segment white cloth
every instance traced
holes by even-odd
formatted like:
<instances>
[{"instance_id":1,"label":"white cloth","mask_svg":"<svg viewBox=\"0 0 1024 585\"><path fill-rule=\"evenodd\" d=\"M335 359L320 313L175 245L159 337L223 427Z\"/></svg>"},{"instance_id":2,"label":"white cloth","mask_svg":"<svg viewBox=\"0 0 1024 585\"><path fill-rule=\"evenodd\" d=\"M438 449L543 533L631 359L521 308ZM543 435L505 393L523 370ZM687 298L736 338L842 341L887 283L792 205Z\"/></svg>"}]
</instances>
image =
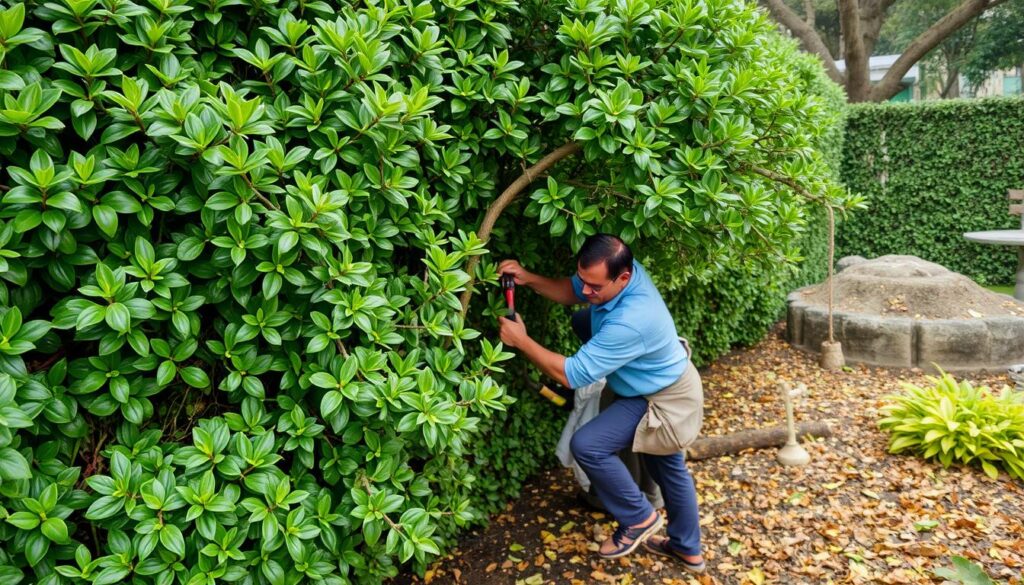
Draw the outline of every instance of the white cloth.
<instances>
[{"instance_id":1,"label":"white cloth","mask_svg":"<svg viewBox=\"0 0 1024 585\"><path fill-rule=\"evenodd\" d=\"M591 482L583 470L576 462L571 452L570 445L573 434L584 425L599 414L601 394L606 384L606 379L603 378L593 383L574 390L574 403L573 410L569 415L556 448L556 455L562 465L572 469L577 480L584 492L588 491Z\"/></svg>"}]
</instances>

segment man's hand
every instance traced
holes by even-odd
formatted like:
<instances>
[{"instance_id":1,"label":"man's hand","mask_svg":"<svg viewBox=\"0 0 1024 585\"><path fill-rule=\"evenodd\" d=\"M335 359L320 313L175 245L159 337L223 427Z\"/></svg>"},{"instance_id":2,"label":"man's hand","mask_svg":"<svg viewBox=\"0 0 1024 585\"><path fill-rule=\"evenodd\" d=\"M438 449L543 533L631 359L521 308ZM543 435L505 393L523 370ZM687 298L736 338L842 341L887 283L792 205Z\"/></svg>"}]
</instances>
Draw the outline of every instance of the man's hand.
<instances>
[{"instance_id":1,"label":"man's hand","mask_svg":"<svg viewBox=\"0 0 1024 585\"><path fill-rule=\"evenodd\" d=\"M499 317L500 337L501 341L507 346L515 348L522 348L524 342L530 339L528 335L521 315L517 315L515 322L505 317Z\"/></svg>"},{"instance_id":2,"label":"man's hand","mask_svg":"<svg viewBox=\"0 0 1024 585\"><path fill-rule=\"evenodd\" d=\"M529 286L529 282L533 274L525 269L521 265L517 260L508 259L501 262L498 270L499 274L512 274L517 285L525 285Z\"/></svg>"}]
</instances>

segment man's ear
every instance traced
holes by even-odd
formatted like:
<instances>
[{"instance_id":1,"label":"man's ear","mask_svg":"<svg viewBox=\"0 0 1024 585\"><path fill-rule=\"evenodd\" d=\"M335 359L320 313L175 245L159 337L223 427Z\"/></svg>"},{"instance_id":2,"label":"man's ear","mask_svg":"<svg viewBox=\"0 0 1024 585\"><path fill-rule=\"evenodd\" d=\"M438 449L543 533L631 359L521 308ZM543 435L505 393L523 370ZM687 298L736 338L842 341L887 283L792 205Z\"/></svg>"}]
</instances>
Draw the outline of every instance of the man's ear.
<instances>
[{"instance_id":1,"label":"man's ear","mask_svg":"<svg viewBox=\"0 0 1024 585\"><path fill-rule=\"evenodd\" d=\"M622 278L624 283L629 283L627 282L631 279L632 273L631 271L626 271L621 274L620 274L619 278Z\"/></svg>"}]
</instances>

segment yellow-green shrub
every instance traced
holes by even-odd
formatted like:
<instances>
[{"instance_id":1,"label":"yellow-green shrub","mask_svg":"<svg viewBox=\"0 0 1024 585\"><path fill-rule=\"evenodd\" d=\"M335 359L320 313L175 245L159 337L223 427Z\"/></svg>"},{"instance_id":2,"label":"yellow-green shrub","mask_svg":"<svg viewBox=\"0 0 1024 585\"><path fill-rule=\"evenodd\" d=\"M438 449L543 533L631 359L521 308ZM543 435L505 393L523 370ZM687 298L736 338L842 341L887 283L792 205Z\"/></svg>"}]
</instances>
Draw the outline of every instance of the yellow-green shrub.
<instances>
[{"instance_id":1,"label":"yellow-green shrub","mask_svg":"<svg viewBox=\"0 0 1024 585\"><path fill-rule=\"evenodd\" d=\"M922 387L904 383L904 394L888 397L893 401L882 410L888 416L879 422L880 428L891 431L889 447L891 453L910 451L929 459L937 459L946 467L953 463L980 464L987 475L996 478L1000 467L1017 479L1024 479L1024 398L1024 392L1016 392L1006 385L997 393L985 386L976 387L968 380L958 382L951 374L943 373L938 377L928 377L930 385Z\"/></svg>"}]
</instances>

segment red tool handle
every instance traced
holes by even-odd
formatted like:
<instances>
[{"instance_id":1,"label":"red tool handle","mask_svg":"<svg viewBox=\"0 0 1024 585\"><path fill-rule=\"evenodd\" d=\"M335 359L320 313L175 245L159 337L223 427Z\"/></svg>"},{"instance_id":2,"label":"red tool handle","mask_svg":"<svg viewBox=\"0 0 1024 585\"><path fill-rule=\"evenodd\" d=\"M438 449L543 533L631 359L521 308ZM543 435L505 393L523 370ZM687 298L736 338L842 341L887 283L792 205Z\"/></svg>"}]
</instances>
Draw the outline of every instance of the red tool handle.
<instances>
[{"instance_id":1,"label":"red tool handle","mask_svg":"<svg viewBox=\"0 0 1024 585\"><path fill-rule=\"evenodd\" d=\"M505 273L501 275L500 281L504 291L506 303L508 308L507 317L512 320L516 320L514 300L514 294L515 286L514 275Z\"/></svg>"}]
</instances>

